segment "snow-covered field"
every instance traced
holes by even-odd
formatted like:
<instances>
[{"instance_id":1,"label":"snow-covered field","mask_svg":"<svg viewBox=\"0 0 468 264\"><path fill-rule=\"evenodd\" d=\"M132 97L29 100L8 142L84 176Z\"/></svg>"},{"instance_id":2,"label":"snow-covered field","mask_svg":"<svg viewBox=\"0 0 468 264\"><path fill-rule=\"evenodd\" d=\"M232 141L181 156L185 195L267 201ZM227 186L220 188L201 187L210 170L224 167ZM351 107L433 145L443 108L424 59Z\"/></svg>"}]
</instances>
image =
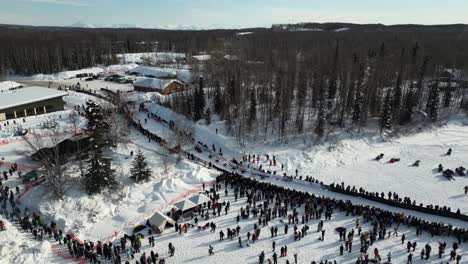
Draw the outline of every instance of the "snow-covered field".
<instances>
[{"instance_id":1,"label":"snow-covered field","mask_svg":"<svg viewBox=\"0 0 468 264\"><path fill-rule=\"evenodd\" d=\"M13 226L7 221L6 222L6 230L0 232L0 264L25 263L52 263L54 257L50 255L51 247L49 241L37 241L32 239L32 235L19 232L17 228ZM2 215L0 215L0 220L5 221ZM60 261L60 259L55 259L55 261Z\"/></svg>"},{"instance_id":2,"label":"snow-covered field","mask_svg":"<svg viewBox=\"0 0 468 264\"><path fill-rule=\"evenodd\" d=\"M384 142L380 136L375 136L367 138L355 137L343 139L332 145L327 143L320 145L312 146L303 142L294 142L282 145L276 145L257 143L250 143L248 147L239 147L234 138L227 136L221 122L215 122L209 126L204 125L203 121L193 125L196 139L211 147L213 143L217 148L221 147L226 158L235 158L242 161L242 155L254 154L261 155L260 163L253 165L271 171L276 171L278 175L294 175L297 168L300 176L311 176L327 184L343 182L348 185L360 187L373 192L384 192L386 196L389 191L395 192L402 197L407 196L418 203L448 206L454 211L460 209L462 213L468 214L468 195L464 195L463 187L468 185L468 176L461 177L455 176L454 180L449 180L437 172L438 165L442 164L444 168L453 170L461 166L468 168L468 118L462 116L440 127L428 128L419 132L390 139ZM192 122L167 109L156 104L152 104L147 107L152 112L164 117L168 120L176 120L180 122L190 123ZM277 162L277 166L271 166L267 160L265 154L275 155ZM400 162L391 164L387 162L392 158L401 158ZM386 156L379 162L374 160L381 152ZM454 150L451 156L444 155L450 147ZM420 160L420 166L416 167L412 165L416 160ZM280 168L284 164L284 171Z\"/></svg>"},{"instance_id":3,"label":"snow-covered field","mask_svg":"<svg viewBox=\"0 0 468 264\"><path fill-rule=\"evenodd\" d=\"M326 236L323 242L319 240L320 234L317 230L318 220L310 220L307 224L310 228L306 235L300 241L295 241L293 235L293 224L289 225L288 235L284 233L284 226L288 218L277 218L269 222L268 226L262 228L259 240L254 243L250 240L247 247L247 232L253 233L254 224L258 224L258 218L252 217L248 219L242 219L237 224L236 217L240 212L241 207L245 208L247 204L245 198L235 201L231 188L227 197L222 189L220 202L230 202L231 208L226 215L223 209L220 217L210 215L210 219L199 221L197 225L192 220L188 222L200 227L211 222L217 223L216 232L211 233L209 227L206 231L195 228L190 229L187 233L178 234L171 229L158 236L154 247L150 247L145 239L142 253L134 255L137 260L145 252L147 257L152 250L160 254L160 257L166 258L167 263L221 263L225 262L232 263L258 263L259 254L264 251L266 258L272 260L273 251L272 246L273 240L276 244L275 251L278 255L278 263L285 263L288 259L290 263L294 263L293 255L298 254L298 263L302 264L327 260L350 264L355 262L360 255L359 249L360 245L358 238L354 238L352 252L339 257L339 248L341 244L338 233L334 230L338 227L344 227L348 230L355 228L356 218L347 216L343 213L335 213L330 221L325 221L324 227ZM406 263L407 256L406 249L406 243L401 245L401 235L405 234L407 241L418 242L418 247L414 257L413 263L438 263L442 261L433 255L430 260L419 261L419 251L428 242L436 255L438 242L447 241L447 245L451 245L456 240L445 237L431 237L426 233L421 236L415 236L415 230L401 225L399 231L399 236L392 236L383 240L379 240L369 248L370 252L378 248L384 261L389 252L392 256L392 263ZM238 238L220 240L218 233L222 230L227 236L227 228L235 229L238 224L240 228L240 234L243 247L239 247ZM174 258L167 255L167 246L170 241L176 249ZM279 257L280 250L284 246L288 246L288 257ZM278 227L278 237L271 238L270 227ZM373 227L368 223L363 223L362 232L370 231ZM214 249L214 255L208 256L208 248L210 244ZM466 254L467 250L464 246L459 253ZM297 227L300 229L305 225L300 222ZM446 253L442 260L447 261L448 257ZM373 254L369 253L369 257L373 259Z\"/></svg>"},{"instance_id":4,"label":"snow-covered field","mask_svg":"<svg viewBox=\"0 0 468 264\"><path fill-rule=\"evenodd\" d=\"M166 52L148 52L144 53L133 53L117 54L117 58L119 58L122 64L123 63L141 63L145 61L153 61L165 63L175 63L177 58L178 59L183 59L187 57L184 53Z\"/></svg>"}]
</instances>

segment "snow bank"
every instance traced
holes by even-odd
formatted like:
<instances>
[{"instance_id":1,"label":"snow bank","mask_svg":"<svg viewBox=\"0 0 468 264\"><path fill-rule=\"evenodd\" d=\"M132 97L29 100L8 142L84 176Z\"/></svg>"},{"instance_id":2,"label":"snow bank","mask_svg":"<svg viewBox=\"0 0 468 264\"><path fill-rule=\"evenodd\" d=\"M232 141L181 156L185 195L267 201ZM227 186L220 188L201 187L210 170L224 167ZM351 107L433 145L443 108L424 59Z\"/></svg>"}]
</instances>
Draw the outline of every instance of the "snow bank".
<instances>
[{"instance_id":1,"label":"snow bank","mask_svg":"<svg viewBox=\"0 0 468 264\"><path fill-rule=\"evenodd\" d=\"M13 88L16 88L22 86L22 85L14 81L4 81L0 82L0 92L3 91L7 91Z\"/></svg>"},{"instance_id":2,"label":"snow bank","mask_svg":"<svg viewBox=\"0 0 468 264\"><path fill-rule=\"evenodd\" d=\"M21 233L9 222L4 219L1 215L0 219L6 223L6 230L0 232L0 263L31 264L50 263L51 244L47 241L41 241L41 242L33 240L23 233Z\"/></svg>"}]
</instances>

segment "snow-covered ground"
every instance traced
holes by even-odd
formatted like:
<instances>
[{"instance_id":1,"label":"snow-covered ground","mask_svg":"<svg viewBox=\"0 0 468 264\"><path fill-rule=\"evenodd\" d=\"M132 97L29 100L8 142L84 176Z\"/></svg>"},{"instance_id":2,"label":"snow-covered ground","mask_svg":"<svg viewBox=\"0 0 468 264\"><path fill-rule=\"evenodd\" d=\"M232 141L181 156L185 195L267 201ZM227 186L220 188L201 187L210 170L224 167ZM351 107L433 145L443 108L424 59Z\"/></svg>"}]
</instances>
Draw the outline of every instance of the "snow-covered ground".
<instances>
[{"instance_id":1,"label":"snow-covered ground","mask_svg":"<svg viewBox=\"0 0 468 264\"><path fill-rule=\"evenodd\" d=\"M195 225L193 220L187 222L199 227L211 222L217 223L216 232L212 233L209 228L205 230L193 228L186 233L179 234L172 229L166 230L161 236L157 236L155 246L150 248L145 238L141 254L134 255L137 260L145 252L147 257L152 250L157 253L169 263L221 263L225 262L232 263L258 263L259 254L264 251L267 259L272 260L273 251L272 246L274 240L276 244L275 250L278 255L278 263L285 263L287 258L290 263L294 263L293 255L298 254L298 263L305 264L314 261L318 262L327 260L345 264L353 264L360 255L359 249L360 245L358 237L353 240L352 252L339 257L339 247L342 243L335 229L339 227L345 227L349 231L355 227L356 218L340 213L334 213L331 221L325 221L324 227L325 231L325 241L319 241L320 234L317 230L318 220L310 220L307 224L310 228L305 237L295 242L293 235L293 224L289 225L288 235L284 233L284 226L288 218L277 218L270 221L267 227L261 228L260 239L254 243L250 240L247 247L247 232L253 233L254 224L258 224L258 217L251 217L247 219L242 219L237 223L236 216L240 214L241 206L245 209L247 204L245 197L235 201L231 188L229 189L227 198L224 194L224 190L220 190L221 202L230 202L231 208L227 215L222 209L221 216L214 216L210 214L210 220L201 220ZM415 236L415 230L401 225L399 231L399 236L392 236L383 240L379 240L369 248L369 258L373 259L373 248L378 248L383 259L386 260L386 256L390 252L392 256L392 263L406 263L407 256L406 249L406 243L401 245L401 235L405 233L406 241L418 242L418 246L412 263L441 263L440 259L433 255L430 260L425 261L419 260L419 252L427 242L432 246L433 254L437 254L438 242L446 241L449 248L456 239L445 237L431 237L426 232L421 236ZM227 238L227 228L235 229L237 225L241 227L240 232L243 248L239 246L237 237L231 240ZM170 241L176 247L175 256L170 258L167 252L167 246ZM280 258L280 248L286 245L288 249L288 256ZM270 228L275 226L279 228L277 237L271 238ZM372 230L370 223L364 223L362 227L362 233ZM208 248L211 244L214 249L214 255L208 256ZM467 249L464 244L458 254L466 255ZM219 233L222 229L226 238L220 242ZM442 259L444 261L448 261L447 252ZM301 229L304 225L299 221L298 228ZM298 211L303 214L303 207Z\"/></svg>"},{"instance_id":2,"label":"snow-covered ground","mask_svg":"<svg viewBox=\"0 0 468 264\"><path fill-rule=\"evenodd\" d=\"M50 255L51 247L49 241L41 241L33 240L31 234L22 233L1 215L0 216L0 220L4 221L6 226L6 231L0 231L0 264L25 263L35 263L40 264L51 263L54 261L54 257Z\"/></svg>"},{"instance_id":3,"label":"snow-covered ground","mask_svg":"<svg viewBox=\"0 0 468 264\"><path fill-rule=\"evenodd\" d=\"M133 53L117 54L117 58L119 58L122 64L123 63L142 63L145 61L152 61L166 63L175 63L177 59L182 59L186 58L186 57L185 53L165 52L148 52L144 53Z\"/></svg>"},{"instance_id":4,"label":"snow-covered ground","mask_svg":"<svg viewBox=\"0 0 468 264\"><path fill-rule=\"evenodd\" d=\"M91 73L95 75L103 73L104 74L123 73L134 68L138 66L137 64L133 63L129 63L125 64L120 64L98 67L94 67L83 69L78 70L64 71L54 74L38 74L30 76L13 76L10 78L21 83L21 81L58 81L71 79L75 78L77 74Z\"/></svg>"},{"instance_id":5,"label":"snow-covered ground","mask_svg":"<svg viewBox=\"0 0 468 264\"><path fill-rule=\"evenodd\" d=\"M453 170L461 166L468 167L468 133L467 118L463 116L440 127L431 128L409 135L404 135L384 141L378 136L366 138L345 138L332 145L326 144L313 146L300 142L281 145L274 145L251 142L248 147L239 147L234 138L227 135L221 122L215 122L207 127L202 120L196 124L166 108L156 104L151 104L147 107L152 112L169 120L192 125L196 141L201 141L210 147L214 144L218 148L222 148L224 156L228 159L233 158L242 161L242 155L254 154L261 155L260 163L254 164L257 168L261 165L264 170L276 171L278 175L294 175L297 167L300 176L311 176L327 184L343 182L347 185L362 187L368 191L388 193L390 191L398 193L402 197L407 196L418 203L448 206L454 211L460 209L462 213L468 214L468 195L464 195L463 187L468 185L468 176L462 177L455 176L455 180L448 180L436 171L439 164ZM267 153L276 157L277 166L271 166L265 155ZM372 160L381 153L385 153L384 159L379 162ZM400 158L402 161L392 164L387 162L392 158ZM454 150L451 156L444 155L450 147ZM410 166L417 160L421 160L419 167ZM280 169L284 164L284 170Z\"/></svg>"},{"instance_id":6,"label":"snow-covered ground","mask_svg":"<svg viewBox=\"0 0 468 264\"><path fill-rule=\"evenodd\" d=\"M463 213L468 213L467 196L463 195L463 187L468 184L468 177L457 177L452 181L447 180L433 170L440 164L452 169L461 166L467 167L468 155L468 129L465 116L440 127L425 130L409 135L403 135L383 142L380 137L356 138L344 138L337 143L313 146L302 142L292 142L286 145L275 145L256 142L240 148L234 138L225 131L223 124L214 117L213 123L207 127L202 121L196 124L166 108L153 103L148 105L149 110L167 120L176 121L177 126L192 130L196 141L201 141L210 147L214 144L217 149L221 148L225 159L235 158L241 160L243 154L262 154L261 162L253 165L282 174L281 164L288 175L294 175L296 167L302 176L311 176L326 183L341 182L371 191L387 192L394 191L403 196L408 196L420 203L450 206L454 212L459 207ZM155 142L148 143L147 138L132 130L126 142L120 144L109 152L113 159L112 163L122 187L100 195L88 196L79 187L78 183L71 184L63 200L52 199L43 186L36 187L21 198L21 205L40 212L48 220L55 220L61 229L76 233L81 239L106 241L130 231L135 225L143 223L155 210L168 211L173 200L198 188L200 184L212 181L218 173L196 164L183 160L179 163ZM193 230L183 235L176 234L171 230L157 238L155 250L164 256L169 241L176 246L176 256L168 259L168 263L217 263L228 260L232 263L256 263L259 253L264 250L271 259L271 241L268 230L264 229L262 238L252 246L239 249L237 240L218 242L218 233ZM10 135L19 126L39 134L45 130L40 127L43 122L54 120L63 132L72 130L74 125L69 117L74 105L83 105L87 99L97 100L102 104L108 103L80 93L71 92L65 99L67 106L65 111L27 118L25 123L19 118L16 125L2 126L0 145L0 156L9 162L17 162L21 165L36 166L25 154L28 148L24 141ZM272 224L280 226L280 236L276 239L277 249L287 244L291 255L299 253L299 264L322 259L335 260L339 263L354 263L358 253L358 245L354 247L353 253L337 258L339 244L333 228L340 226L351 227L355 219L338 213L331 221L326 223L327 235L324 242L317 241L318 234L313 232L300 241L294 242L291 235L283 235L281 222L275 220ZM52 257L49 242L37 242L7 223L8 233L0 232L0 263L65 263L64 259ZM289 183L272 178L264 180L278 185L342 199L350 199L354 203L367 204L393 210L397 210L433 221L448 223L462 227L468 227L465 222L430 216L387 207L358 198L351 198L309 186L299 181ZM142 149L153 171L153 178L148 183L134 184L128 178L131 159L129 154ZM405 263L404 245L400 245L399 238L393 237L376 243L383 256L391 251L396 263ZM232 207L230 214L215 219L219 229L236 226L235 217L240 207L245 205L245 200L235 201L229 196ZM166 126L151 119L145 124L146 113L135 113L144 127L166 138L173 138L173 131ZM80 83L95 91L106 87L112 90L131 91L131 85L122 85L98 80ZM416 238L413 230L402 227L409 240L416 240L420 246L430 241L435 252L440 237L432 238L426 235ZM74 85L79 79L61 77L53 80L53 85ZM240 222L242 230L251 230L255 219ZM271 167L265 157L266 153L276 156L277 166ZM150 98L144 94L133 93L128 94L145 102ZM13 187L20 182L13 177L3 184ZM215 247L215 256L208 257L207 250L209 244ZM380 152L386 155L380 163L373 160ZM389 164L388 160L393 157L402 159L399 163ZM419 168L410 166L416 159L421 161ZM454 150L451 156L444 155L450 146ZM78 126L83 128L85 120L79 119ZM451 244L452 238L442 238ZM316 221L309 225L315 230ZM466 254L466 248L462 247L461 254ZM429 263L440 263L434 258ZM8 241L3 237L16 237ZM206 153L199 154L206 159ZM78 178L75 170L72 176ZM148 252L147 244L143 247ZM72 163L69 171L73 171Z\"/></svg>"},{"instance_id":7,"label":"snow-covered ground","mask_svg":"<svg viewBox=\"0 0 468 264\"><path fill-rule=\"evenodd\" d=\"M1 81L0 84L0 92L8 91L9 90L20 86L22 85L14 81Z\"/></svg>"}]
</instances>

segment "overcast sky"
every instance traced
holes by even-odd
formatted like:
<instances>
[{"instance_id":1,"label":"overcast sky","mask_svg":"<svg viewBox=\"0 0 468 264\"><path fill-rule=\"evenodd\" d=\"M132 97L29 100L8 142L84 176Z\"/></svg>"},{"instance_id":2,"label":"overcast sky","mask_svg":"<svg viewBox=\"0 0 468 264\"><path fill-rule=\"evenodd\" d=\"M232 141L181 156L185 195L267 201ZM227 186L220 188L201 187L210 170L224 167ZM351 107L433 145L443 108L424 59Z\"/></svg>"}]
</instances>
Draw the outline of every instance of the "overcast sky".
<instances>
[{"instance_id":1,"label":"overcast sky","mask_svg":"<svg viewBox=\"0 0 468 264\"><path fill-rule=\"evenodd\" d=\"M198 25L204 27L219 25L223 27L252 27L259 26L268 27L276 23L315 22L343 22L397 24L415 23L422 24L431 24L468 23L468 0L319 0L208 0L82 0L0 0L0 23L15 24L63 26L74 24L78 22L86 24L105 25L125 24L143 27L159 27L181 25Z\"/></svg>"}]
</instances>

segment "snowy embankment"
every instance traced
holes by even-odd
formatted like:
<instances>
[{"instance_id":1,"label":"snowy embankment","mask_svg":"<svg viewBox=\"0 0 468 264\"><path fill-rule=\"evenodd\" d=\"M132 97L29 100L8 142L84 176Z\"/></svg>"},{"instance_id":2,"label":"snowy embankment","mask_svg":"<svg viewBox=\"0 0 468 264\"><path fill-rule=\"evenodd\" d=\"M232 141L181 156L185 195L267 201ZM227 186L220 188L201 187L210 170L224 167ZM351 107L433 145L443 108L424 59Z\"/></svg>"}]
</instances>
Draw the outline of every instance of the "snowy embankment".
<instances>
[{"instance_id":1,"label":"snowy embankment","mask_svg":"<svg viewBox=\"0 0 468 264\"><path fill-rule=\"evenodd\" d=\"M362 139L352 139L340 141L331 151L327 146L317 146L310 149L282 149L274 152L279 162L276 167L271 167L264 160L263 165L265 169L281 171L280 164L284 164L287 175L295 175L295 168L299 170L299 175L309 175L327 184L343 182L347 185L362 187L367 191L376 192L384 192L386 196L389 191L398 193L401 197L407 196L418 203L438 205L451 207L452 211L460 209L463 214L468 214L468 196L463 194L463 187L468 185L468 176L461 177L455 176L454 180L449 180L436 171L440 163L446 168L454 169L461 166L468 167L468 127L459 122L454 122L445 126L418 133L410 136L400 137L388 142L373 141ZM392 164L388 162L392 158L401 158L400 162ZM374 160L381 152L386 156L380 161ZM451 156L444 155L450 147L454 150ZM416 160L420 160L420 167L412 166ZM260 150L256 148L256 153L265 153Z\"/></svg>"},{"instance_id":2,"label":"snowy embankment","mask_svg":"<svg viewBox=\"0 0 468 264\"><path fill-rule=\"evenodd\" d=\"M0 220L4 221L6 230L0 232L0 264L7 264L11 263L20 264L24 263L27 264L33 263L38 264L47 263L51 263L53 257L50 255L51 247L49 241L39 241L31 239L33 235L19 232L18 229L0 215Z\"/></svg>"},{"instance_id":3,"label":"snowy embankment","mask_svg":"<svg viewBox=\"0 0 468 264\"><path fill-rule=\"evenodd\" d=\"M78 184L71 186L63 200L57 200L52 198L44 186L40 186L23 196L21 200L24 205L40 212L47 219L54 219L60 227L73 232L81 238L88 240L104 240L112 238L118 232L124 232L131 233L136 224L141 224L156 211L162 211L171 209L168 203L179 195L190 191L203 183L211 182L216 177L217 173L184 161L176 164L173 157L166 157L165 150L158 147L156 143L148 145L145 137L132 133L129 144L119 144L118 148L109 153L113 159L113 167L116 171L117 180L122 183L122 188L99 195L89 196L85 194ZM142 150L153 172L153 178L148 183L134 184L128 177L132 159L129 155L130 151L136 152ZM72 170L74 174L75 180L78 176L76 170ZM167 162L167 168L163 164Z\"/></svg>"},{"instance_id":4,"label":"snowy embankment","mask_svg":"<svg viewBox=\"0 0 468 264\"><path fill-rule=\"evenodd\" d=\"M20 86L22 85L18 83L13 81L1 81L0 84L0 92L8 91L9 90Z\"/></svg>"},{"instance_id":5,"label":"snowy embankment","mask_svg":"<svg viewBox=\"0 0 468 264\"><path fill-rule=\"evenodd\" d=\"M254 143L244 148L239 147L233 137L227 136L221 122L215 122L208 127L201 121L196 124L169 109L153 103L146 106L150 111L162 117L168 121L172 120L186 128L191 127L194 132L196 141L201 141L210 148L214 144L217 149L221 148L226 159L235 158L242 161L242 154L262 154L260 163L252 165L258 168L261 164L264 170L276 171L278 175L294 175L297 167L300 176L311 176L327 184L343 182L347 185L361 187L368 191L382 193L395 192L402 198L407 196L418 203L448 206L454 212L459 208L463 214L468 214L468 195L464 195L463 187L468 185L468 176L461 177L455 176L455 180L448 180L435 170L440 164L453 170L461 166L468 167L468 126L465 125L466 117L455 120L441 127L437 127L409 135L402 136L383 142L380 137L343 139L332 145L327 144L312 146L300 142L277 146ZM277 165L272 167L265 157L265 153L276 156ZM379 162L372 160L381 153L385 153L384 159ZM401 158L400 162L392 164L387 162L392 158ZM444 155L450 147L454 150L451 156ZM420 160L419 167L411 166L416 160ZM280 169L283 164L284 170Z\"/></svg>"},{"instance_id":6,"label":"snowy embankment","mask_svg":"<svg viewBox=\"0 0 468 264\"><path fill-rule=\"evenodd\" d=\"M189 192L203 183L208 183L216 177L217 173L194 164L183 161L175 165L175 157L167 156L166 150L162 149L155 143L148 144L147 139L133 131L128 138L128 143L118 145L117 149L112 149L109 153L113 159L113 167L116 171L117 178L121 182L123 187L117 190L112 190L110 194L89 196L82 191L79 185L79 171L74 164L69 164L69 172L73 180L69 182L67 194L63 200L52 199L50 192L42 185L32 189L21 198L21 208L27 207L42 214L45 220L53 220L66 231L74 232L83 239L103 240L112 237L116 231L130 232L135 225L143 223L156 210L169 210L168 203L182 194ZM25 123L20 119L15 121L24 128L33 129L35 133L41 134L47 130L40 128L41 123L50 120L56 121L58 131L63 134L71 128L69 116L69 110L27 118ZM0 146L0 156L9 162L16 162L22 165L38 166L37 164L26 157L31 150L26 142L20 137L14 137L15 141L9 141ZM128 176L131 162L130 151L136 152L142 150L153 172L153 177L150 182L139 184L132 183ZM68 107L84 104L87 99L98 100L87 95L72 92L65 100ZM2 183L13 188L18 184L16 179L12 178ZM77 125L79 129L85 126L84 119L80 118ZM12 120L9 127L13 129Z\"/></svg>"}]
</instances>

